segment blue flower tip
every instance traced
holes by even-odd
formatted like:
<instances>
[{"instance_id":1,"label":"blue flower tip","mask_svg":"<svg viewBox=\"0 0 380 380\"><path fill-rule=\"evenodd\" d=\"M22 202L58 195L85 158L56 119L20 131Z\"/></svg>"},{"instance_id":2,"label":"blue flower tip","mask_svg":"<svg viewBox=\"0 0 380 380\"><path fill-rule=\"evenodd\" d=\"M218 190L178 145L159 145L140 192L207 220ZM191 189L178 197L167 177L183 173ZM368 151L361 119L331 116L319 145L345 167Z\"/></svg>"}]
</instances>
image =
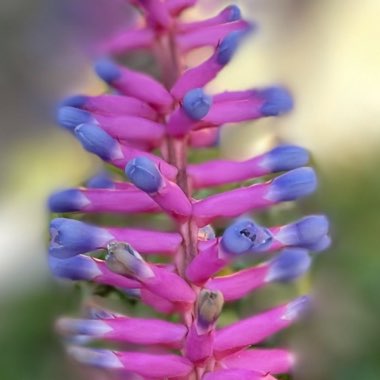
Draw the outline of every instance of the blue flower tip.
<instances>
[{"instance_id":1,"label":"blue flower tip","mask_svg":"<svg viewBox=\"0 0 380 380\"><path fill-rule=\"evenodd\" d=\"M55 277L66 279L75 280L90 280L101 274L94 261L90 257L81 255L70 258L62 259L49 255L48 260L49 269Z\"/></svg>"},{"instance_id":2,"label":"blue flower tip","mask_svg":"<svg viewBox=\"0 0 380 380\"><path fill-rule=\"evenodd\" d=\"M51 221L50 226L51 243L50 244L49 253L54 256L61 258L67 258L75 256L79 254L95 250L106 245L108 241L112 239L111 235L101 228L90 225L74 219L58 218Z\"/></svg>"},{"instance_id":3,"label":"blue flower tip","mask_svg":"<svg viewBox=\"0 0 380 380\"><path fill-rule=\"evenodd\" d=\"M294 169L307 164L309 160L309 154L307 150L301 147L292 145L281 145L276 147L266 154L265 154L263 158L264 160L263 164L269 168L272 172L276 172L289 170Z\"/></svg>"},{"instance_id":4,"label":"blue flower tip","mask_svg":"<svg viewBox=\"0 0 380 380\"><path fill-rule=\"evenodd\" d=\"M102 58L97 61L94 66L95 71L99 77L108 83L111 83L116 80L121 76L121 72L119 68L115 62L108 58Z\"/></svg>"},{"instance_id":5,"label":"blue flower tip","mask_svg":"<svg viewBox=\"0 0 380 380\"><path fill-rule=\"evenodd\" d=\"M291 302L287 305L287 309L284 318L290 320L295 320L301 317L310 309L311 305L311 297L306 295L297 298Z\"/></svg>"},{"instance_id":6,"label":"blue flower tip","mask_svg":"<svg viewBox=\"0 0 380 380\"><path fill-rule=\"evenodd\" d=\"M236 21L241 19L241 12L240 8L236 5L231 5L227 8L228 12L228 21L231 22Z\"/></svg>"},{"instance_id":7,"label":"blue flower tip","mask_svg":"<svg viewBox=\"0 0 380 380\"><path fill-rule=\"evenodd\" d=\"M89 202L87 198L77 189L68 189L53 193L48 200L48 206L51 212L73 212L82 210Z\"/></svg>"},{"instance_id":8,"label":"blue flower tip","mask_svg":"<svg viewBox=\"0 0 380 380\"><path fill-rule=\"evenodd\" d=\"M250 219L245 219L236 222L231 225L224 231L221 243L224 251L229 254L238 255L248 252L262 252L272 241L272 236L267 229L258 225Z\"/></svg>"},{"instance_id":9,"label":"blue flower tip","mask_svg":"<svg viewBox=\"0 0 380 380\"><path fill-rule=\"evenodd\" d=\"M295 224L297 231L297 235L301 244L306 245L315 244L327 234L329 229L329 221L326 216L322 215L314 215L303 218Z\"/></svg>"},{"instance_id":10,"label":"blue flower tip","mask_svg":"<svg viewBox=\"0 0 380 380\"><path fill-rule=\"evenodd\" d=\"M191 90L186 93L183 99L182 107L185 112L191 119L196 120L201 120L205 116L206 116L210 109L212 104L212 97L208 95L200 88L196 88Z\"/></svg>"},{"instance_id":11,"label":"blue flower tip","mask_svg":"<svg viewBox=\"0 0 380 380\"><path fill-rule=\"evenodd\" d=\"M267 281L289 282L299 277L305 273L310 267L312 261L309 255L307 250L299 248L288 248L290 249L285 249L275 258L270 262L270 264L267 277Z\"/></svg>"},{"instance_id":12,"label":"blue flower tip","mask_svg":"<svg viewBox=\"0 0 380 380\"><path fill-rule=\"evenodd\" d=\"M293 100L291 94L285 88L279 87L272 87L260 91L264 101L264 103L261 108L261 113L265 116L278 116L285 113L289 111L293 108Z\"/></svg>"},{"instance_id":13,"label":"blue flower tip","mask_svg":"<svg viewBox=\"0 0 380 380\"><path fill-rule=\"evenodd\" d=\"M140 156L142 157L137 157L128 162L125 168L125 172L128 177L135 186L144 191L148 193L154 193L158 191L161 185L162 181L162 177L156 165L153 161L146 157Z\"/></svg>"},{"instance_id":14,"label":"blue flower tip","mask_svg":"<svg viewBox=\"0 0 380 380\"><path fill-rule=\"evenodd\" d=\"M291 201L308 195L314 192L317 186L317 178L313 169L308 167L304 167L295 169L275 178L272 183L266 198L276 202L283 201Z\"/></svg>"},{"instance_id":15,"label":"blue flower tip","mask_svg":"<svg viewBox=\"0 0 380 380\"><path fill-rule=\"evenodd\" d=\"M104 171L102 171L87 181L86 186L89 188L114 188L114 183L108 173Z\"/></svg>"},{"instance_id":16,"label":"blue flower tip","mask_svg":"<svg viewBox=\"0 0 380 380\"><path fill-rule=\"evenodd\" d=\"M331 246L332 242L332 240L330 236L328 235L326 235L324 236L316 242L307 246L307 247L310 251L318 253L326 250Z\"/></svg>"},{"instance_id":17,"label":"blue flower tip","mask_svg":"<svg viewBox=\"0 0 380 380\"><path fill-rule=\"evenodd\" d=\"M101 349L95 349L76 346L70 346L67 350L70 356L72 356L76 360L81 363L99 368L114 369L122 369L122 364L113 351L109 350Z\"/></svg>"},{"instance_id":18,"label":"blue flower tip","mask_svg":"<svg viewBox=\"0 0 380 380\"><path fill-rule=\"evenodd\" d=\"M65 99L61 102L61 106L68 106L72 107L79 108L83 107L86 103L88 99L88 96L82 95L74 95L76 96L72 96Z\"/></svg>"},{"instance_id":19,"label":"blue flower tip","mask_svg":"<svg viewBox=\"0 0 380 380\"><path fill-rule=\"evenodd\" d=\"M241 39L245 33L241 31L235 31L230 33L222 40L217 48L216 59L219 64L223 66L230 62L238 46Z\"/></svg>"},{"instance_id":20,"label":"blue flower tip","mask_svg":"<svg viewBox=\"0 0 380 380\"><path fill-rule=\"evenodd\" d=\"M70 130L74 130L77 126L81 124L90 122L94 120L92 116L89 112L70 106L63 106L58 109L57 120L61 126Z\"/></svg>"},{"instance_id":21,"label":"blue flower tip","mask_svg":"<svg viewBox=\"0 0 380 380\"><path fill-rule=\"evenodd\" d=\"M105 160L113 159L118 157L119 153L117 150L117 141L115 140L109 135L105 131L95 124L89 123L78 125L74 130L74 133L80 141L83 147L88 151L97 155L101 158Z\"/></svg>"}]
</instances>

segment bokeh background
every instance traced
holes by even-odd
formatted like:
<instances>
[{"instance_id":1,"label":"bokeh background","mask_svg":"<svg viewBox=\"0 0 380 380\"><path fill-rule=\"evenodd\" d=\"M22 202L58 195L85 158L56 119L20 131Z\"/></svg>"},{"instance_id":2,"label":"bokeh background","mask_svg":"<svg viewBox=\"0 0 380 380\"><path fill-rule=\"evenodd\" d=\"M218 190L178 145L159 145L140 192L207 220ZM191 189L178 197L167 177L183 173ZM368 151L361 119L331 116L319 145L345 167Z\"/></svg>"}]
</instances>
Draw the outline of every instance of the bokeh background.
<instances>
[{"instance_id":1,"label":"bokeh background","mask_svg":"<svg viewBox=\"0 0 380 380\"><path fill-rule=\"evenodd\" d=\"M293 90L297 106L292 114L280 120L270 120L223 131L222 155L232 158L244 158L264 149L275 139L302 144L311 150L320 178L319 193L304 202L290 213L324 211L331 217L334 243L331 249L317 257L310 277L288 289L274 287L258 294L247 307L252 312L256 307L269 306L289 292L307 287L311 283L318 306L310 319L278 338L300 351L301 361L295 379L376 380L380 378L380 252L380 179L377 173L380 160L380 21L380 2L376 0L247 0L235 2L244 8L249 18L257 22L259 30L239 52L237 58L214 84L214 90L235 89L283 82ZM78 297L76 287L59 285L49 277L46 262L46 252L48 216L45 206L47 196L54 189L75 185L97 171L100 162L83 151L74 139L54 125L55 104L65 95L75 93L97 93L104 88L91 71L92 43L131 21L130 11L116 0L1 0L0 5L0 99L1 103L0 148L0 348L0 380L39 380L80 379L80 372L66 358L52 328L55 316L74 308ZM198 13L212 14L227 2L214 0L202 0ZM275 211L274 220L281 221L290 210L286 207ZM142 57L142 65L150 62Z\"/></svg>"}]
</instances>

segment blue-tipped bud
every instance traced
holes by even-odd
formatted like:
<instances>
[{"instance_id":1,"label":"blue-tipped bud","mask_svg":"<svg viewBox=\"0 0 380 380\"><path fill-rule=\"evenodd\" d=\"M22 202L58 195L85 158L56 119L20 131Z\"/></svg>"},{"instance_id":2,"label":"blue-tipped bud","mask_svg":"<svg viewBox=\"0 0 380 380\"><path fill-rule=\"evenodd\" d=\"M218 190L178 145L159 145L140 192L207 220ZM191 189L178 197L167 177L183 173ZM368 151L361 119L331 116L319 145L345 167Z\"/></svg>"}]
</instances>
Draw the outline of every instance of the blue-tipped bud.
<instances>
[{"instance_id":1,"label":"blue-tipped bud","mask_svg":"<svg viewBox=\"0 0 380 380\"><path fill-rule=\"evenodd\" d=\"M49 267L53 275L59 278L74 280L91 280L100 275L101 275L101 271L97 268L96 264L90 257L82 255L76 256L72 258L66 259L59 259L53 256L49 255L48 260Z\"/></svg>"},{"instance_id":2,"label":"blue-tipped bud","mask_svg":"<svg viewBox=\"0 0 380 380\"><path fill-rule=\"evenodd\" d=\"M111 83L116 80L121 76L121 72L117 64L110 59L106 58L102 58L97 61L94 66L95 71L98 76L103 80L108 83Z\"/></svg>"},{"instance_id":3,"label":"blue-tipped bud","mask_svg":"<svg viewBox=\"0 0 380 380\"><path fill-rule=\"evenodd\" d=\"M93 349L75 346L71 346L67 348L68 354L81 363L97 368L116 369L122 369L123 365L114 352L110 350L100 349Z\"/></svg>"},{"instance_id":4,"label":"blue-tipped bud","mask_svg":"<svg viewBox=\"0 0 380 380\"><path fill-rule=\"evenodd\" d=\"M61 105L62 107L67 106L71 107L80 108L84 106L88 100L89 97L84 95L75 95L77 96L72 96L65 99L61 102Z\"/></svg>"},{"instance_id":5,"label":"blue-tipped bud","mask_svg":"<svg viewBox=\"0 0 380 380\"><path fill-rule=\"evenodd\" d=\"M118 145L117 141L95 124L81 124L75 128L74 132L77 137L80 141L83 147L88 151L95 154L104 160L117 159L122 157L122 154Z\"/></svg>"},{"instance_id":6,"label":"blue-tipped bud","mask_svg":"<svg viewBox=\"0 0 380 380\"><path fill-rule=\"evenodd\" d=\"M236 21L241 19L241 11L239 7L235 5L231 5L226 8L226 11L228 11L228 20L229 22Z\"/></svg>"},{"instance_id":7,"label":"blue-tipped bud","mask_svg":"<svg viewBox=\"0 0 380 380\"><path fill-rule=\"evenodd\" d=\"M67 258L98 249L106 246L109 241L114 238L105 230L99 227L89 225L83 222L72 219L60 218L56 218L51 221L50 225L51 243L49 249L49 253L53 256L61 258Z\"/></svg>"},{"instance_id":8,"label":"blue-tipped bud","mask_svg":"<svg viewBox=\"0 0 380 380\"><path fill-rule=\"evenodd\" d=\"M187 92L184 97L182 106L187 116L194 120L200 120L207 115L211 107L212 103L212 97L208 95L200 88L196 88Z\"/></svg>"},{"instance_id":9,"label":"blue-tipped bud","mask_svg":"<svg viewBox=\"0 0 380 380\"><path fill-rule=\"evenodd\" d=\"M88 205L89 201L79 190L75 189L69 189L60 191L54 193L49 197L48 204L49 209L53 212L71 212L80 211Z\"/></svg>"},{"instance_id":10,"label":"blue-tipped bud","mask_svg":"<svg viewBox=\"0 0 380 380\"><path fill-rule=\"evenodd\" d=\"M57 321L56 325L56 329L62 334L67 335L82 335L96 337L101 337L108 332L112 331L112 328L107 325L107 323L100 320L82 319L62 318Z\"/></svg>"},{"instance_id":11,"label":"blue-tipped bud","mask_svg":"<svg viewBox=\"0 0 380 380\"><path fill-rule=\"evenodd\" d=\"M294 169L303 166L307 164L309 160L309 154L307 150L301 147L292 145L281 145L276 147L264 155L262 165L263 166L273 172L285 171Z\"/></svg>"},{"instance_id":12,"label":"blue-tipped bud","mask_svg":"<svg viewBox=\"0 0 380 380\"><path fill-rule=\"evenodd\" d=\"M285 314L283 317L284 319L292 321L296 320L303 316L310 308L311 304L311 300L309 296L302 296L297 298L291 302L287 305L287 309Z\"/></svg>"},{"instance_id":13,"label":"blue-tipped bud","mask_svg":"<svg viewBox=\"0 0 380 380\"><path fill-rule=\"evenodd\" d=\"M293 101L292 97L289 92L285 88L279 87L270 87L260 91L260 95L262 96L265 101L262 107L261 106L261 111L264 116L277 116L285 113L289 111L293 108Z\"/></svg>"},{"instance_id":14,"label":"blue-tipped bud","mask_svg":"<svg viewBox=\"0 0 380 380\"><path fill-rule=\"evenodd\" d=\"M299 248L293 248L291 249L285 249L276 257L270 262L269 266L269 270L266 279L269 282L286 282L291 281L299 277L305 273L310 267L312 261L309 255L307 250Z\"/></svg>"},{"instance_id":15,"label":"blue-tipped bud","mask_svg":"<svg viewBox=\"0 0 380 380\"><path fill-rule=\"evenodd\" d=\"M304 167L296 169L277 177L273 180L266 198L275 202L284 201L291 201L308 195L314 192L317 186L317 180L316 175L313 169L308 167Z\"/></svg>"},{"instance_id":16,"label":"blue-tipped bud","mask_svg":"<svg viewBox=\"0 0 380 380\"><path fill-rule=\"evenodd\" d=\"M114 188L114 183L108 173L104 171L102 171L87 181L86 186L89 188Z\"/></svg>"},{"instance_id":17,"label":"blue-tipped bud","mask_svg":"<svg viewBox=\"0 0 380 380\"><path fill-rule=\"evenodd\" d=\"M154 193L158 191L161 185L162 181L162 177L155 163L147 157L141 156L142 157L137 157L128 162L125 168L125 172L128 177L135 186L144 191L148 193Z\"/></svg>"},{"instance_id":18,"label":"blue-tipped bud","mask_svg":"<svg viewBox=\"0 0 380 380\"><path fill-rule=\"evenodd\" d=\"M65 106L60 108L59 107L57 118L59 124L65 128L72 131L79 125L85 123L95 123L95 120L89 112L76 108L69 106Z\"/></svg>"},{"instance_id":19,"label":"blue-tipped bud","mask_svg":"<svg viewBox=\"0 0 380 380\"><path fill-rule=\"evenodd\" d=\"M239 43L241 39L245 34L244 32L240 31L235 31L228 34L221 42L217 48L216 57L217 63L223 66L229 63L238 47Z\"/></svg>"},{"instance_id":20,"label":"blue-tipped bud","mask_svg":"<svg viewBox=\"0 0 380 380\"><path fill-rule=\"evenodd\" d=\"M248 252L259 252L264 251L266 247L272 242L272 236L267 229L258 225L250 219L246 219L238 221L227 227L223 234L221 244L224 251L230 254L239 255Z\"/></svg>"},{"instance_id":21,"label":"blue-tipped bud","mask_svg":"<svg viewBox=\"0 0 380 380\"><path fill-rule=\"evenodd\" d=\"M326 235L324 236L316 242L305 247L311 251L315 252L319 252L317 253L327 250L331 245L332 241L330 236Z\"/></svg>"},{"instance_id":22,"label":"blue-tipped bud","mask_svg":"<svg viewBox=\"0 0 380 380\"><path fill-rule=\"evenodd\" d=\"M86 308L86 317L90 318L91 319L114 319L118 316L117 315L108 311L97 307L91 306L90 306Z\"/></svg>"},{"instance_id":23,"label":"blue-tipped bud","mask_svg":"<svg viewBox=\"0 0 380 380\"><path fill-rule=\"evenodd\" d=\"M285 244L290 245L298 246L307 247L316 243L324 237L328 232L329 226L329 222L327 218L323 215L312 215L303 218L294 223L282 227L278 234L277 233L276 238Z\"/></svg>"}]
</instances>

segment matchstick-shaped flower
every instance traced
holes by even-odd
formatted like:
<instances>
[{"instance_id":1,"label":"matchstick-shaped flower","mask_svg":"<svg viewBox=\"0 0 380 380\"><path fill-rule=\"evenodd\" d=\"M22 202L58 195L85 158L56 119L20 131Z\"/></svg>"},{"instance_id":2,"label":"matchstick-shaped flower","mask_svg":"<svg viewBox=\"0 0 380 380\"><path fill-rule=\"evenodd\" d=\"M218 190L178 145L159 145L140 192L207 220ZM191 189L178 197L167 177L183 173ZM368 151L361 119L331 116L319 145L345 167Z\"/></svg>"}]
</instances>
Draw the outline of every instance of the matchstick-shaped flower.
<instances>
[{"instance_id":1,"label":"matchstick-shaped flower","mask_svg":"<svg viewBox=\"0 0 380 380\"><path fill-rule=\"evenodd\" d=\"M95 73L110 87L110 93L69 97L60 105L57 122L76 137L85 149L116 169L112 173L106 170L87 181L86 186L56 191L48 201L50 210L58 214L50 223L49 267L57 278L84 282L108 286L151 307L156 313L150 318L139 316L132 309L129 317L95 305L90 291L84 314L77 318L61 317L56 324L57 331L72 343L67 348L68 354L81 363L98 368L124 379L155 379L222 380L235 379L268 380L279 374L292 372L295 364L294 353L282 348L259 348L255 346L299 319L309 307L310 300L307 294L258 314L221 327L219 321L224 307L271 283L292 281L306 273L312 262L312 253L326 249L330 244L328 219L322 215L310 215L284 225L262 226L249 216L257 210L267 209L279 203L297 200L314 192L317 182L315 171L308 166L309 154L303 147L285 144L245 161L214 160L198 163L189 162L189 149L205 149L218 145L220 128L225 125L281 115L291 110L293 103L289 90L279 86L211 94L205 88L230 62L244 37L256 28L243 19L237 5L228 6L215 16L202 21L184 22L180 13L195 4L197 0L129 0L139 12L135 26L101 42L98 50L103 55L94 65ZM118 63L115 58L139 49L150 50L161 68L161 81ZM81 219L86 214L122 214L126 224L114 226L108 217L100 224ZM192 67L186 67L186 54L202 47L212 49L208 59ZM166 215L165 228L155 230L151 221L148 227L133 216L140 213L159 216ZM200 197L198 191L228 184L230 190ZM261 262L235 270L235 262L248 257L260 258ZM120 344L120 350L92 348L90 343ZM241 187L240 182L264 177L270 178ZM216 221L225 228L217 235L210 225Z\"/></svg>"}]
</instances>

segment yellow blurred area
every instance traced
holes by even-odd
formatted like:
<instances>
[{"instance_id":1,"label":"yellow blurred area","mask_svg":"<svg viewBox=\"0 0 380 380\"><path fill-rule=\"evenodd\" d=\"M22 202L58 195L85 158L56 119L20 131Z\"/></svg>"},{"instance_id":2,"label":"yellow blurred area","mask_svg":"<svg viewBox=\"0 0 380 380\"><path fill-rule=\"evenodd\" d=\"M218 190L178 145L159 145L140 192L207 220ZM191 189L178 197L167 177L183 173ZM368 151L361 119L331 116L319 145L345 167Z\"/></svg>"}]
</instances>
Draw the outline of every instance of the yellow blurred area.
<instances>
[{"instance_id":1,"label":"yellow blurred area","mask_svg":"<svg viewBox=\"0 0 380 380\"><path fill-rule=\"evenodd\" d=\"M262 125L273 124L277 133L286 140L305 145L316 155L317 161L325 165L351 166L353 160L366 161L374 150L380 147L380 103L378 94L380 86L380 25L379 21L380 5L379 0L369 0L359 1L349 0L344 2L337 1L312 2L299 17L295 14L288 21L289 25L273 25L270 12L262 12L262 19L251 12L253 20L258 18L259 31L247 40L234 61L222 73L216 82L215 88L221 90L269 85L275 82L284 84L293 92L295 99L295 109L290 115L272 122L265 121L255 122L255 126L248 131L241 128L244 138L240 140L244 147L251 141L255 142L257 130ZM229 131L227 135L230 139L235 131Z\"/></svg>"}]
</instances>

